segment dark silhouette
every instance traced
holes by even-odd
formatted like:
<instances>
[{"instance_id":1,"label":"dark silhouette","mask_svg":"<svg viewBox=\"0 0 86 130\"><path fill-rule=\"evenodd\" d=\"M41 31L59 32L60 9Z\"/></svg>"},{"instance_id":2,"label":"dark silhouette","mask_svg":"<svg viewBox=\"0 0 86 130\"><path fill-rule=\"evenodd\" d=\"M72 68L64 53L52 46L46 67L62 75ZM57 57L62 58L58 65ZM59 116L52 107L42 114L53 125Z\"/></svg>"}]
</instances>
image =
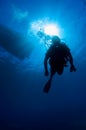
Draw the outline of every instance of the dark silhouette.
<instances>
[{"instance_id":1,"label":"dark silhouette","mask_svg":"<svg viewBox=\"0 0 86 130\"><path fill-rule=\"evenodd\" d=\"M67 64L69 61L70 65L70 72L75 71L76 71L76 69L73 63L73 58L70 52L70 50L65 43L61 42L60 38L57 36L53 36L52 39L52 43L45 56L44 61L45 76L48 76L49 74L47 64L47 63L49 59L50 69L50 77L47 83L45 84L43 92L44 91L46 93L48 93L50 89L52 80L53 77L56 72L60 75L63 73L64 67L66 67L69 65Z\"/></svg>"}]
</instances>

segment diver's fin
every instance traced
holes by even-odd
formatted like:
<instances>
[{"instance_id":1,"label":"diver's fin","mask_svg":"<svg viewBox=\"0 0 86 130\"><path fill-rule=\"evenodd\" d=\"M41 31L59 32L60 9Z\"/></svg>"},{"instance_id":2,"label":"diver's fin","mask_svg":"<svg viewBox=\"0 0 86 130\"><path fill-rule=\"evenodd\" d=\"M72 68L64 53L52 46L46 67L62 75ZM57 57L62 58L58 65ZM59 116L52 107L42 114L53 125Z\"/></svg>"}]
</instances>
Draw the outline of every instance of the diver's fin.
<instances>
[{"instance_id":1,"label":"diver's fin","mask_svg":"<svg viewBox=\"0 0 86 130\"><path fill-rule=\"evenodd\" d=\"M49 79L45 85L43 91L46 93L48 93L51 87L51 81L53 80Z\"/></svg>"}]
</instances>

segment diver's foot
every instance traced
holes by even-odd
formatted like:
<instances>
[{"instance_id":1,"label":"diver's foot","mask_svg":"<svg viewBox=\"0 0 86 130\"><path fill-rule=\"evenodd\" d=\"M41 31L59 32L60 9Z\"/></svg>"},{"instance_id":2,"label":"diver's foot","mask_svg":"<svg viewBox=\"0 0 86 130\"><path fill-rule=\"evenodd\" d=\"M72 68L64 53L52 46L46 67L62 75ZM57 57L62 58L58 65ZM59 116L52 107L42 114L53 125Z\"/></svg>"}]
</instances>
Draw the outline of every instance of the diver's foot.
<instances>
[{"instance_id":1,"label":"diver's foot","mask_svg":"<svg viewBox=\"0 0 86 130\"><path fill-rule=\"evenodd\" d=\"M51 85L51 80L49 80L45 85L43 91L46 93L48 93L50 89Z\"/></svg>"}]
</instances>

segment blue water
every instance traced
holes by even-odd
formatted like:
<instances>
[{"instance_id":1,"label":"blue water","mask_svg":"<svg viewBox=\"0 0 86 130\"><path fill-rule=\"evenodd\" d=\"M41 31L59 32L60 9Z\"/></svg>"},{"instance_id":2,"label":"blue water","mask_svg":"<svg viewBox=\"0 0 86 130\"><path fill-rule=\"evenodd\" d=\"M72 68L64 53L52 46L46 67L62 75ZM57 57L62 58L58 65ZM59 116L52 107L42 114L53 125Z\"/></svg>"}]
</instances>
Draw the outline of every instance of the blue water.
<instances>
[{"instance_id":1,"label":"blue water","mask_svg":"<svg viewBox=\"0 0 86 130\"><path fill-rule=\"evenodd\" d=\"M30 40L36 45L32 51L29 57L25 57L22 60L17 57L8 51L0 44L0 130L86 130L86 50L86 32L85 28L86 24L86 0L80 0L77 1L73 0L42 0L44 1L38 0L0 0L0 23L14 31L18 32L22 36L29 37L28 33L31 23L39 20L48 19L48 21L58 23L61 30L61 38L65 40L70 49L74 59L74 63L78 71L70 73L69 68L65 68L63 75L60 76L56 74L53 79L52 84L51 91L47 94L43 93L43 89L44 85L49 78L44 76L44 71L43 62L46 50L43 44L40 44L40 42L35 35L31 35Z\"/></svg>"}]
</instances>

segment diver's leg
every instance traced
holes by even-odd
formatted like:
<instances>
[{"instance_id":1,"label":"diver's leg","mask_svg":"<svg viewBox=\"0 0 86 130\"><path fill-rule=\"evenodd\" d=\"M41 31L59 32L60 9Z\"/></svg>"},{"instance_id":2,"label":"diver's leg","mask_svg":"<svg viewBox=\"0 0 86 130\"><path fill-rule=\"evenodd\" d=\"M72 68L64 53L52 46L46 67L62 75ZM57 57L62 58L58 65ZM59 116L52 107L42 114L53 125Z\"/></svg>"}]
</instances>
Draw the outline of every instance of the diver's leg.
<instances>
[{"instance_id":1,"label":"diver's leg","mask_svg":"<svg viewBox=\"0 0 86 130\"><path fill-rule=\"evenodd\" d=\"M48 93L51 87L52 79L56 71L54 70L56 69L51 68L50 74L50 78L49 79L45 85L43 91L46 93Z\"/></svg>"}]
</instances>

